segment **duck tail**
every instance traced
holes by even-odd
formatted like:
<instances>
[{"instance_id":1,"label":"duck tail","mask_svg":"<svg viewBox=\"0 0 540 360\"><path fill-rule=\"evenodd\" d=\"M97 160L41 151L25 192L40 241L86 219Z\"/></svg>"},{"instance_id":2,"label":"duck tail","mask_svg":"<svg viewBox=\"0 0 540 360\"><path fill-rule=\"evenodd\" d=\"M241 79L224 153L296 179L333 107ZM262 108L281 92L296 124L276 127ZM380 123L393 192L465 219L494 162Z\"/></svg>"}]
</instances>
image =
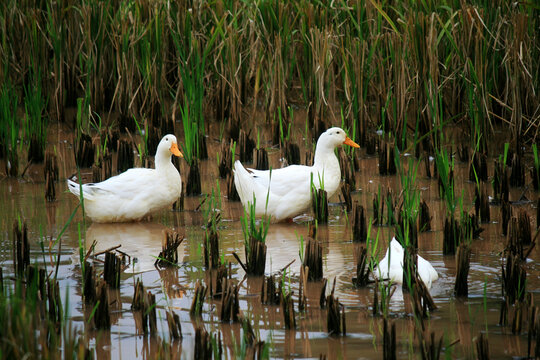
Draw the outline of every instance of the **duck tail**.
<instances>
[{"instance_id":1,"label":"duck tail","mask_svg":"<svg viewBox=\"0 0 540 360\"><path fill-rule=\"evenodd\" d=\"M72 193L79 198L80 198L80 192L82 187L82 192L82 193L85 200L92 200L93 198L93 194L95 193L96 189L92 188L94 184L84 184L81 186L79 183L69 179L67 179L68 188L70 191Z\"/></svg>"},{"instance_id":2,"label":"duck tail","mask_svg":"<svg viewBox=\"0 0 540 360\"><path fill-rule=\"evenodd\" d=\"M77 183L69 179L67 179L67 183L69 191L79 198L80 195L80 185Z\"/></svg>"},{"instance_id":3,"label":"duck tail","mask_svg":"<svg viewBox=\"0 0 540 360\"><path fill-rule=\"evenodd\" d=\"M236 160L234 164L234 178L235 186L241 201L244 206L247 206L247 201L253 198L254 189L253 186L253 180L250 174L244 167L239 160Z\"/></svg>"}]
</instances>

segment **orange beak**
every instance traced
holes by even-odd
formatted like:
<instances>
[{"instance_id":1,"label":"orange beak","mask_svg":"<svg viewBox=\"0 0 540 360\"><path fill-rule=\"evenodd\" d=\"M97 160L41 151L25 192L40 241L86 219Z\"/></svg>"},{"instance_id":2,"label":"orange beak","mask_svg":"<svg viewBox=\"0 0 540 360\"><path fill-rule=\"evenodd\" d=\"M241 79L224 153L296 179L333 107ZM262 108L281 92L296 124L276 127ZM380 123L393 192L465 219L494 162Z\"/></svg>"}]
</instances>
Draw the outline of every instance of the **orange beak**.
<instances>
[{"instance_id":1,"label":"orange beak","mask_svg":"<svg viewBox=\"0 0 540 360\"><path fill-rule=\"evenodd\" d=\"M173 143L170 148L170 152L176 156L181 157L183 157L183 155L180 151L176 143Z\"/></svg>"},{"instance_id":2,"label":"orange beak","mask_svg":"<svg viewBox=\"0 0 540 360\"><path fill-rule=\"evenodd\" d=\"M348 137L346 137L345 141L342 143L356 148L360 148L360 146Z\"/></svg>"}]
</instances>

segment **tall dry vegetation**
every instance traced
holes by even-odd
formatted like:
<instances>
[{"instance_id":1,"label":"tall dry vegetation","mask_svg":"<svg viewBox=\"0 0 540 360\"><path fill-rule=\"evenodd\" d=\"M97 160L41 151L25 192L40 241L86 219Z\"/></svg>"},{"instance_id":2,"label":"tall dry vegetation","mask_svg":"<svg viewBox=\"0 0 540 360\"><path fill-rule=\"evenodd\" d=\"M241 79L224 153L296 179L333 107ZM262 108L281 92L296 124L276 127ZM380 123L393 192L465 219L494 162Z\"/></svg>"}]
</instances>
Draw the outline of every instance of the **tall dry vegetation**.
<instances>
[{"instance_id":1,"label":"tall dry vegetation","mask_svg":"<svg viewBox=\"0 0 540 360\"><path fill-rule=\"evenodd\" d=\"M78 97L91 115L103 119L105 123L135 129L133 119L161 128L160 117L179 120L185 108L202 106L203 117L227 122L231 137L236 138L238 126L244 118L251 118L255 108L263 108L268 121L277 121L279 114L287 122L289 104L295 102L308 109L310 128L318 130L317 122L338 123L343 112L346 127L356 129L355 139L363 144L370 129L381 128L394 137L399 148L407 146L407 134L425 135L422 147L429 152L434 143L432 130L440 125L461 124L471 135L471 145L482 150L496 125L509 126L514 140L536 140L540 113L539 87L540 57L540 10L528 2L486 1L408 1L381 3L374 0L320 3L304 0L284 2L278 0L244 1L175 1L149 0L118 2L91 0L5 0L0 5L0 83L13 85L22 108L25 88L31 80L34 67L39 71L43 97L48 99L44 116L54 121L76 121L66 118L66 108L76 106ZM192 84L187 84L186 74L196 74L188 78L204 90L185 96ZM206 123L197 118L198 132L204 134ZM203 70L196 67L197 56L205 58Z\"/></svg>"}]
</instances>

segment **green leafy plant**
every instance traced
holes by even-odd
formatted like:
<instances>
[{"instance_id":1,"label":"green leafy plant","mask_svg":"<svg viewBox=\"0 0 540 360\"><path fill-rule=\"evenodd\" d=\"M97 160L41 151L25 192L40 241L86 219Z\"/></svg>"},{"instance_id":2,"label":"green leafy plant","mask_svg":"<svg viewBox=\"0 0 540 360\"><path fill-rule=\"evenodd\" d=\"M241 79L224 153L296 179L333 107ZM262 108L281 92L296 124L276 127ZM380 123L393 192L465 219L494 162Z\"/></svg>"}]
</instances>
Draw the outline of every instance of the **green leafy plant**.
<instances>
[{"instance_id":1,"label":"green leafy plant","mask_svg":"<svg viewBox=\"0 0 540 360\"><path fill-rule=\"evenodd\" d=\"M256 275L260 275L264 274L266 262L266 246L265 242L270 223L270 217L265 215L258 221L255 214L256 204L255 196L252 202L248 202L248 206L244 210L244 214L241 218L241 222L244 236L244 242L246 261L245 269L248 274Z\"/></svg>"},{"instance_id":2,"label":"green leafy plant","mask_svg":"<svg viewBox=\"0 0 540 360\"><path fill-rule=\"evenodd\" d=\"M2 140L3 152L6 157L6 173L10 176L18 176L19 162L19 157L18 155L21 149L19 142L20 123L17 116L18 98L12 85L9 81L4 83L0 91L0 139Z\"/></svg>"}]
</instances>

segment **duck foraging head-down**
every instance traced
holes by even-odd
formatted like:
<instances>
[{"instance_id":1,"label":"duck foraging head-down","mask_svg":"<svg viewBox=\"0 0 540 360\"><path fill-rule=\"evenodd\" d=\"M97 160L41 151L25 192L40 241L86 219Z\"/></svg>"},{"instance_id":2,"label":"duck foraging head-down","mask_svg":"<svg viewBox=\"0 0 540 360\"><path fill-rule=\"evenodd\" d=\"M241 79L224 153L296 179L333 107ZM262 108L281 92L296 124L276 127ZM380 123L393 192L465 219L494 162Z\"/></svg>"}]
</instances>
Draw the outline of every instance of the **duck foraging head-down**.
<instances>
[{"instance_id":1,"label":"duck foraging head-down","mask_svg":"<svg viewBox=\"0 0 540 360\"><path fill-rule=\"evenodd\" d=\"M341 180L341 174L339 162L334 152L335 148L343 144L359 148L358 144L351 140L341 128L333 127L321 134L317 142L313 166L293 165L281 169L269 170L263 170L247 169L237 160L234 165L234 175L235 185L244 208L246 208L255 200L255 216L269 215L274 222L292 218L306 211L311 205L311 180L316 189L324 188L329 199L337 190Z\"/></svg>"},{"instance_id":2,"label":"duck foraging head-down","mask_svg":"<svg viewBox=\"0 0 540 360\"><path fill-rule=\"evenodd\" d=\"M67 181L69 190L79 198L81 188L84 202L85 213L95 222L117 222L138 221L158 210L169 207L177 200L181 193L182 187L180 174L171 161L171 155L182 156L175 135L168 134L162 138L157 148L155 158L155 169L143 168L133 168L99 183L79 184L69 179Z\"/></svg>"},{"instance_id":3,"label":"duck foraging head-down","mask_svg":"<svg viewBox=\"0 0 540 360\"><path fill-rule=\"evenodd\" d=\"M376 269L374 269L374 276L380 279L388 279L395 283L402 284L403 282L403 273L404 249L400 243L394 237L390 243L384 258L379 263ZM429 290L433 282L438 279L438 273L428 261L418 255L417 264L418 275Z\"/></svg>"}]
</instances>

